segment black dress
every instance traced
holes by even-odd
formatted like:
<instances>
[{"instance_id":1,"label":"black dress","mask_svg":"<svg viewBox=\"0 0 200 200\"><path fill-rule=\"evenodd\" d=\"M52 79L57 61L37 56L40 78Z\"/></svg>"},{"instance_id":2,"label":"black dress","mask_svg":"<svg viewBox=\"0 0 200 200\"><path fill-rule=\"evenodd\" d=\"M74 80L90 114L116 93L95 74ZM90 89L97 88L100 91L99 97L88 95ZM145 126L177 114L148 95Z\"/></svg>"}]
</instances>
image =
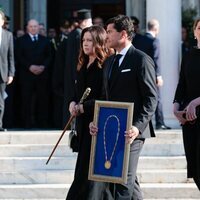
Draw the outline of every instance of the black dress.
<instances>
[{"instance_id":1,"label":"black dress","mask_svg":"<svg viewBox=\"0 0 200 200\"><path fill-rule=\"evenodd\" d=\"M182 105L182 109L191 101L196 98L200 97L200 86L199 88L200 82L200 49L194 48L186 55L185 55L182 61L181 70L180 74L179 81L176 91L174 101ZM200 118L199 116L195 122L196 123L191 123L187 122L186 124L182 126L183 135L183 139L185 152L187 162L187 166L188 178L193 178L195 182L199 189L200 191Z\"/></svg>"},{"instance_id":2,"label":"black dress","mask_svg":"<svg viewBox=\"0 0 200 200\"><path fill-rule=\"evenodd\" d=\"M76 118L76 129L78 134L79 140L79 151L75 171L74 180L70 188L66 200L83 200L87 199L88 192L90 185L92 182L88 180L89 161L90 157L91 136L89 132L89 124L92 120L93 122L94 102L95 99L100 99L100 96L102 88L102 69L97 66L97 61L93 61L95 62L90 65L88 69L85 64L77 74L76 93L74 100L78 102L87 87L90 87L91 89L90 95L88 96L86 100L83 104L84 110L84 114L82 114Z\"/></svg>"}]
</instances>

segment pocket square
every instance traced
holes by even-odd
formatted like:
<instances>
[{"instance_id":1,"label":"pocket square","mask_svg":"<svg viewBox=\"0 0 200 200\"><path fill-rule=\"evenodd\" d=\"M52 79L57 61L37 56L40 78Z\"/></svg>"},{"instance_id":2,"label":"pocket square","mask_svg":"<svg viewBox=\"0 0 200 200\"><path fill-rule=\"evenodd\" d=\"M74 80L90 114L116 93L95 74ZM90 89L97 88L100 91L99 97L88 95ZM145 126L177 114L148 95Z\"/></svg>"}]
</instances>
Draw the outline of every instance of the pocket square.
<instances>
[{"instance_id":1,"label":"pocket square","mask_svg":"<svg viewBox=\"0 0 200 200\"><path fill-rule=\"evenodd\" d=\"M131 71L131 69L125 69L121 71L122 73Z\"/></svg>"}]
</instances>

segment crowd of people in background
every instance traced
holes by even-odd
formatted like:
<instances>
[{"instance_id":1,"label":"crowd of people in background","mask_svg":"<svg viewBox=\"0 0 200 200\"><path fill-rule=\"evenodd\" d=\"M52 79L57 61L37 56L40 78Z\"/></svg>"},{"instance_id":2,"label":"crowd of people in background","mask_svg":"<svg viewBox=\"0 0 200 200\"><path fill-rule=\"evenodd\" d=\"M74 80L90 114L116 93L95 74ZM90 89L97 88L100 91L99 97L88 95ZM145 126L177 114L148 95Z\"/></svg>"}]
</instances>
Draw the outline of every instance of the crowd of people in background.
<instances>
[{"instance_id":1,"label":"crowd of people in background","mask_svg":"<svg viewBox=\"0 0 200 200\"><path fill-rule=\"evenodd\" d=\"M27 22L25 29L19 29L13 32L15 61L15 77L13 82L11 85L7 85L6 91L7 97L5 100L5 110L3 120L3 126L7 128L24 128L28 129L33 128L49 128L62 129L67 119L67 103L65 102L63 90L64 85L58 85L64 83L64 78L63 71L65 63L66 42L70 32L71 32L79 27L78 19L68 20L63 20L58 30L52 26L46 29L45 24L33 19ZM37 64L45 67L39 76L29 70L26 65L31 65L31 59L33 65ZM103 27L103 20L100 16L93 19L93 24L99 25ZM10 31L9 25L10 21L10 17L6 16L3 27L6 30ZM36 35L36 42L33 44L29 36ZM44 40L46 44L46 47L43 42ZM56 74L59 77L55 77Z\"/></svg>"},{"instance_id":2,"label":"crowd of people in background","mask_svg":"<svg viewBox=\"0 0 200 200\"><path fill-rule=\"evenodd\" d=\"M24 49L27 43L22 44L21 42L25 36L31 34L28 24L25 29L19 29L13 32L14 39L15 65L16 69L15 78L11 85L7 86L6 91L8 95L5 101L5 112L3 120L3 123L6 128L63 128L69 115L67 108L65 88L65 77L64 75L66 68L64 67L66 60L67 39L72 31L77 29L80 25L78 19L74 20L63 20L58 31L55 27L50 27L46 30L44 23L35 21L37 25L37 34L47 39L49 51L49 59L48 66L45 67L46 79L47 87L38 98L35 92L37 87L35 85L32 89L31 101L24 98L27 93L26 90L30 92L30 90L22 87L27 85L23 80L30 80L26 75L22 75L22 61L21 57L25 58L23 52L20 56L20 50L29 51L30 49ZM139 20L137 17L133 16L131 18L134 25L135 36L132 44L137 48L145 52L153 58L156 64L157 82L157 89L159 96L159 103L155 115L155 127L158 129L171 129L164 122L162 107L162 101L160 97L160 87L162 86L163 82L161 74L160 57L159 41L156 37L158 33L153 33L156 26L159 32L159 21L151 21L149 24L155 22L152 26L152 30L147 30L147 33L143 34L140 33ZM186 27L182 27L182 55L188 52L192 45L188 37L188 31ZM30 119L29 126L24 121L28 119L24 113L24 101L30 101L29 105ZM93 25L96 25L104 27L104 20L99 16L92 19ZM6 16L3 28L9 30L9 24L10 18ZM40 57L47 56L43 51L34 56ZM40 118L44 118L46 122L40 125ZM42 45L41 39L37 40L38 46ZM46 114L41 114L44 108L46 107ZM38 83L40 90L44 84ZM153 53L153 45L155 50ZM33 50L34 52L39 50ZM38 115L39 119L36 119ZM153 38L148 38L150 36Z\"/></svg>"}]
</instances>

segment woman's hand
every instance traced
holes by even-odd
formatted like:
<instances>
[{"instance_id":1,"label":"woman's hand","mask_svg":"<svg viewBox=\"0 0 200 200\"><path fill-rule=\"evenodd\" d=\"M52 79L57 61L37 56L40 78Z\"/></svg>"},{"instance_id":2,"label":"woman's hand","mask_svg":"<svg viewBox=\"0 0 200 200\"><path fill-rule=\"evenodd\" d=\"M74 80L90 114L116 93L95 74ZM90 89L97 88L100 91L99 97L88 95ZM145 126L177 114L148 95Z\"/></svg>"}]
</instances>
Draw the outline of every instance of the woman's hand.
<instances>
[{"instance_id":1,"label":"woman's hand","mask_svg":"<svg viewBox=\"0 0 200 200\"><path fill-rule=\"evenodd\" d=\"M192 100L188 105L185 110L186 110L186 118L188 121L192 121L196 119L197 118L196 111L196 106L197 106Z\"/></svg>"},{"instance_id":2,"label":"woman's hand","mask_svg":"<svg viewBox=\"0 0 200 200\"><path fill-rule=\"evenodd\" d=\"M69 106L69 111L72 116L77 116L79 112L78 111L76 105L77 105L76 102L72 101Z\"/></svg>"}]
</instances>

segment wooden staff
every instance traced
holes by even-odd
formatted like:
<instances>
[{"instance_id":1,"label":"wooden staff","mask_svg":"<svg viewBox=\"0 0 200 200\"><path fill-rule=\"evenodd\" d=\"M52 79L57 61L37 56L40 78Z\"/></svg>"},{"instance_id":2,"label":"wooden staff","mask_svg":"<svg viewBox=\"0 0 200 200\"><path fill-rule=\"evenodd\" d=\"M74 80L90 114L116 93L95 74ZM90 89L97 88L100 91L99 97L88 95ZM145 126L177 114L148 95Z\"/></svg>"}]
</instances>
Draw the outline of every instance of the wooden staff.
<instances>
[{"instance_id":1,"label":"wooden staff","mask_svg":"<svg viewBox=\"0 0 200 200\"><path fill-rule=\"evenodd\" d=\"M66 131L74 118L76 117L72 115L72 117L71 115L66 125L65 126L63 131L57 142L50 155L46 163L46 165L48 164L57 147ZM83 102L88 96L91 90L88 86L85 91L79 102L79 104L82 104Z\"/></svg>"}]
</instances>

